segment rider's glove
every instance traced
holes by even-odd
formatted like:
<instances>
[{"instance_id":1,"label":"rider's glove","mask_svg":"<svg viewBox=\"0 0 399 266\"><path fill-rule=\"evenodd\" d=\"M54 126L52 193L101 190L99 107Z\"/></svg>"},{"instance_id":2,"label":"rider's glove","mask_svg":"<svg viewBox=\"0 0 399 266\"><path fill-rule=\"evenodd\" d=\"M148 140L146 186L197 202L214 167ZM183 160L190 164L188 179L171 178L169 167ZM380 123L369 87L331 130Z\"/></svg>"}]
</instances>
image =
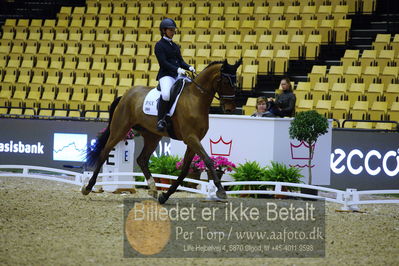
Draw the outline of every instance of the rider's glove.
<instances>
[{"instance_id":1,"label":"rider's glove","mask_svg":"<svg viewBox=\"0 0 399 266\"><path fill-rule=\"evenodd\" d=\"M186 71L184 69L180 68L178 68L177 71L178 74L181 75L185 75Z\"/></svg>"},{"instance_id":2,"label":"rider's glove","mask_svg":"<svg viewBox=\"0 0 399 266\"><path fill-rule=\"evenodd\" d=\"M196 73L196 71L194 67L192 66L189 67L189 71L190 71L194 73Z\"/></svg>"}]
</instances>

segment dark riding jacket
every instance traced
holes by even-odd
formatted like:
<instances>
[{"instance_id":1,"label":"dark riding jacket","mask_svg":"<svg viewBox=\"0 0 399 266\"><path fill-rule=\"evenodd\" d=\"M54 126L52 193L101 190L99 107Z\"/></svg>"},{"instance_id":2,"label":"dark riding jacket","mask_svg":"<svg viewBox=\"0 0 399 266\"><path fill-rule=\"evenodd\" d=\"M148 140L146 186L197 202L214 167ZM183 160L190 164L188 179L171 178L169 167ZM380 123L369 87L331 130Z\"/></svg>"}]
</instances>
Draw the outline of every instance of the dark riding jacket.
<instances>
[{"instance_id":1,"label":"dark riding jacket","mask_svg":"<svg viewBox=\"0 0 399 266\"><path fill-rule=\"evenodd\" d=\"M286 116L290 117L294 116L296 99L295 94L291 91L285 90L287 91L283 91L283 93L277 95L276 98L273 110L271 111L275 114L282 117ZM277 109L281 107L281 111ZM276 108L274 107L279 107L277 108Z\"/></svg>"},{"instance_id":2,"label":"dark riding jacket","mask_svg":"<svg viewBox=\"0 0 399 266\"><path fill-rule=\"evenodd\" d=\"M157 58L160 68L157 76L157 80L165 76L170 76L176 78L178 74L177 71L178 67L188 70L190 66L184 61L181 55L180 49L178 45L172 41L171 43L163 38L155 44L155 54Z\"/></svg>"}]
</instances>

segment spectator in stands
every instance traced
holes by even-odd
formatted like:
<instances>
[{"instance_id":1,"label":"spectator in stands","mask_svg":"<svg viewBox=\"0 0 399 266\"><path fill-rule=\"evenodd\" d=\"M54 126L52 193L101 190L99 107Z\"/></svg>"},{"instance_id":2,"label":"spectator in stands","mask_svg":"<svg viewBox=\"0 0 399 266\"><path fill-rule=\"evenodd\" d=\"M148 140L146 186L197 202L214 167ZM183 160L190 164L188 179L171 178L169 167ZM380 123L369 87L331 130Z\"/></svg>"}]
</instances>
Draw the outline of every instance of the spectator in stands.
<instances>
[{"instance_id":1,"label":"spectator in stands","mask_svg":"<svg viewBox=\"0 0 399 266\"><path fill-rule=\"evenodd\" d=\"M176 30L176 24L171 18L166 18L161 21L159 29L162 37L155 45L155 52L160 68L157 77L159 81L161 92L158 114L157 131L164 131L166 124L165 117L169 109L170 91L178 76L185 74L185 70L195 72L194 68L186 63L182 58L179 46L175 43L172 40Z\"/></svg>"},{"instance_id":2,"label":"spectator in stands","mask_svg":"<svg viewBox=\"0 0 399 266\"><path fill-rule=\"evenodd\" d=\"M268 103L267 101L268 106L267 111L262 117L283 117L287 116L290 117L294 116L295 112L295 108L296 98L293 92L290 80L289 78L282 78L280 85L282 92L275 97L277 98L268 98Z\"/></svg>"},{"instance_id":3,"label":"spectator in stands","mask_svg":"<svg viewBox=\"0 0 399 266\"><path fill-rule=\"evenodd\" d=\"M266 112L266 108L267 104L266 103L266 99L263 97L258 97L256 103L256 112L250 116L255 117L262 117Z\"/></svg>"}]
</instances>

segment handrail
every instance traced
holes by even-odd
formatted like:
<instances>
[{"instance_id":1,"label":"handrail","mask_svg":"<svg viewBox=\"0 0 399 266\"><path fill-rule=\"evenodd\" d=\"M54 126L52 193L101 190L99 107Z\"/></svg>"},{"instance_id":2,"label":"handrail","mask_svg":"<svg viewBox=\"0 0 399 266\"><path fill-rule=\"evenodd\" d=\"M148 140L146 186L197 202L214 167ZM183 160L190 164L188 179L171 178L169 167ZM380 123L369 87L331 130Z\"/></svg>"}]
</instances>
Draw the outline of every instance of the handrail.
<instances>
[{"instance_id":1,"label":"handrail","mask_svg":"<svg viewBox=\"0 0 399 266\"><path fill-rule=\"evenodd\" d=\"M314 199L321 199L343 205L341 210L359 210L358 205L367 204L399 204L399 199L360 200L361 195L399 194L399 190L372 190L358 191L355 189L346 189L346 191L318 186L312 185L285 182L263 181L229 181L227 182L222 182L222 186L247 185L263 185L274 186L274 190L243 190L227 191L227 194L258 194L281 195ZM37 166L21 165L0 165L0 169L13 169L22 170L22 173L0 172L0 177L18 177L42 179L61 182L81 186L87 183L93 172L78 173L66 170ZM185 178L186 182L198 184L197 188L192 188L179 186L178 190L201 194L205 196L210 200L217 199L216 194L217 189L212 180L209 181L197 180L189 178ZM295 191L282 191L282 187L308 188L324 192L335 193L335 196L321 196L302 193ZM136 185L143 186L147 185L147 181L101 181L96 183L95 187L106 185ZM99 177L110 176L145 176L140 172L115 172L111 173L100 173ZM176 180L178 176L172 176L160 174L153 174L153 177ZM157 187L169 188L169 184L156 183ZM34 172L36 171L48 172L48 174Z\"/></svg>"}]
</instances>

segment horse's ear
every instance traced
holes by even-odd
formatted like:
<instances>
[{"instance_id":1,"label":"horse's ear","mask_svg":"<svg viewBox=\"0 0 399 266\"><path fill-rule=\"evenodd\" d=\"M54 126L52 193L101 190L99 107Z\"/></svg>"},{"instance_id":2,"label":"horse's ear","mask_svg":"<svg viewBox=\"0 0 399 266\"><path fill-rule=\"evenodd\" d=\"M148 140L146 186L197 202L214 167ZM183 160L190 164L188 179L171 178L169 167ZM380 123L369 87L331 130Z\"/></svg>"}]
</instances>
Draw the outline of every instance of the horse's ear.
<instances>
[{"instance_id":1,"label":"horse's ear","mask_svg":"<svg viewBox=\"0 0 399 266\"><path fill-rule=\"evenodd\" d=\"M239 69L238 68L242 63L242 56L234 65L235 69Z\"/></svg>"}]
</instances>

